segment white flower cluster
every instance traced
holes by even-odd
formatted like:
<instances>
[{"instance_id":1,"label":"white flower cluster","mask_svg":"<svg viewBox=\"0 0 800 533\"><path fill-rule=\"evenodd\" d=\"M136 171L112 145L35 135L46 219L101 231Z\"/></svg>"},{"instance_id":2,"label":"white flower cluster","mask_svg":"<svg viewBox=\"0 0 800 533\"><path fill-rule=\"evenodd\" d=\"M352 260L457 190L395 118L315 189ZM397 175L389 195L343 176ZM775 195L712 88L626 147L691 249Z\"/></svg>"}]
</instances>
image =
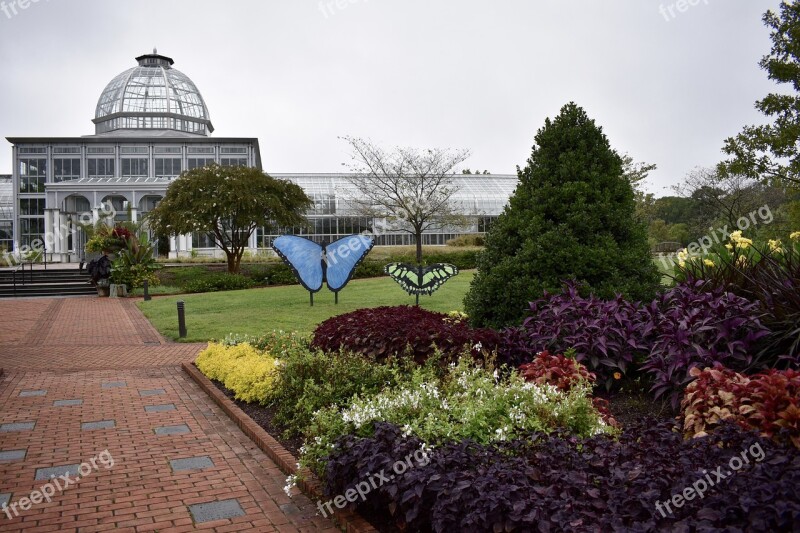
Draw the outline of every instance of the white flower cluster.
<instances>
[{"instance_id":1,"label":"white flower cluster","mask_svg":"<svg viewBox=\"0 0 800 533\"><path fill-rule=\"evenodd\" d=\"M424 407L428 410L432 407L448 410L447 402L440 399L440 392L435 384L423 382L417 391L407 388L400 389L392 395L381 394L370 399L363 403L356 402L342 412L343 422L352 423L357 429L375 420L385 420L387 413L400 410L407 411L407 410L418 411Z\"/></svg>"},{"instance_id":2,"label":"white flower cluster","mask_svg":"<svg viewBox=\"0 0 800 533\"><path fill-rule=\"evenodd\" d=\"M297 482L298 476L296 475L288 475L286 482L287 483L283 490L284 490L288 497L292 498L292 489L297 486Z\"/></svg>"}]
</instances>

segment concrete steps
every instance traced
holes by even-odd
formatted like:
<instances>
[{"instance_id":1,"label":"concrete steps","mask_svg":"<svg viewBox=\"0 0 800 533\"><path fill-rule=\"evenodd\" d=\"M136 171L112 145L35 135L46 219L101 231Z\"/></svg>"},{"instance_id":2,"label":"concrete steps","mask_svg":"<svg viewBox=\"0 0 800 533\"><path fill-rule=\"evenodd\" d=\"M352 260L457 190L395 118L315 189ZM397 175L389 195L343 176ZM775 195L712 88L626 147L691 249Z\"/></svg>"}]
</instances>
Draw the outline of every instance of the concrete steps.
<instances>
[{"instance_id":1,"label":"concrete steps","mask_svg":"<svg viewBox=\"0 0 800 533\"><path fill-rule=\"evenodd\" d=\"M46 270L42 269L31 270L26 268L24 274L22 269L15 272L8 270L0 270L0 298L30 297L82 296L98 294L96 290L89 282L88 274L75 268L66 269L55 267L50 267Z\"/></svg>"}]
</instances>

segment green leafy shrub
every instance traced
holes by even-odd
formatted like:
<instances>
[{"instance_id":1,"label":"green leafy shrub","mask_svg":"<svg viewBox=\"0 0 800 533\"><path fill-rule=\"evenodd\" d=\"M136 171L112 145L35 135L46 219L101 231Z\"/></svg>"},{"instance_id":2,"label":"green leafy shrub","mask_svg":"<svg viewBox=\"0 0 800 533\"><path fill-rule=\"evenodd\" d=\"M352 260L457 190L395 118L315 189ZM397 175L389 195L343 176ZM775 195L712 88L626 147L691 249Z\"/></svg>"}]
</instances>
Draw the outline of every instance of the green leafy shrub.
<instances>
[{"instance_id":1,"label":"green leafy shrub","mask_svg":"<svg viewBox=\"0 0 800 533\"><path fill-rule=\"evenodd\" d=\"M282 359L291 357L298 353L306 353L309 345L309 338L294 332L274 331L258 336L248 335L230 334L219 342L225 346L234 346L246 343L263 352L268 352L277 357Z\"/></svg>"},{"instance_id":2,"label":"green leafy shrub","mask_svg":"<svg viewBox=\"0 0 800 533\"><path fill-rule=\"evenodd\" d=\"M100 220L94 224L83 225L83 230L87 233L88 238L84 247L85 251L91 253L100 253L104 251L115 252L122 250L126 247L126 242L135 232L125 224L118 224L114 226L109 225L104 220Z\"/></svg>"},{"instance_id":3,"label":"green leafy shrub","mask_svg":"<svg viewBox=\"0 0 800 533\"><path fill-rule=\"evenodd\" d=\"M659 274L652 260L644 226L635 221L635 203L631 184L623 174L623 163L600 128L574 102L564 106L555 121L548 119L536 135L534 149L525 169L518 171L519 183L506 208L493 224L486 237L486 246L478 260L478 269L465 300L465 308L475 326L499 327L520 324L530 303L542 297L545 291L558 291L565 280L574 279L585 286L585 294L593 293L604 299L612 299L618 292L632 300L651 300L659 285Z\"/></svg>"},{"instance_id":4,"label":"green leafy shrub","mask_svg":"<svg viewBox=\"0 0 800 533\"><path fill-rule=\"evenodd\" d=\"M392 365L376 364L357 354L343 353L327 354L323 352L300 349L294 351L283 359L277 377L267 397L267 403L275 409L275 422L285 429L284 436L291 437L306 434L306 430L311 423L314 413L323 408L341 408L348 404L355 395L369 396L377 393L385 387L395 385L398 381L399 371Z\"/></svg>"},{"instance_id":5,"label":"green leafy shrub","mask_svg":"<svg viewBox=\"0 0 800 533\"><path fill-rule=\"evenodd\" d=\"M233 346L226 346L215 343L209 343L208 347L199 354L195 362L199 370L210 379L219 381L235 394L235 398L247 402L255 402L264 404L272 386L278 362L275 358L268 354L263 353L246 343Z\"/></svg>"},{"instance_id":6,"label":"green leafy shrub","mask_svg":"<svg viewBox=\"0 0 800 533\"><path fill-rule=\"evenodd\" d=\"M345 408L331 407L320 410L314 417L310 431L314 438L307 440L302 451L301 465L309 467L319 475L323 475L327 456L338 438L350 434L365 437L372 436L375 422L387 422L402 427L406 436L414 436L429 446L468 439L474 442L485 444L516 439L532 431L547 432L563 429L574 435L587 436L613 431L594 408L586 387L578 386L564 392L551 386L528 383L515 372L504 378L486 369L473 366L468 357L464 358L440 379L430 366L414 368L407 380L394 387L388 387L376 395L361 395Z\"/></svg>"},{"instance_id":7,"label":"green leafy shrub","mask_svg":"<svg viewBox=\"0 0 800 533\"><path fill-rule=\"evenodd\" d=\"M161 281L155 272L160 268L155 259L153 246L148 240L146 232L137 237L129 233L124 241L125 245L117 254L112 266L111 279L115 284L123 284L127 286L128 291L143 287L145 280L149 286L157 286Z\"/></svg>"},{"instance_id":8,"label":"green leafy shrub","mask_svg":"<svg viewBox=\"0 0 800 533\"><path fill-rule=\"evenodd\" d=\"M285 285L298 284L297 279L293 271L286 264L274 264L266 268L266 273L263 280L269 285Z\"/></svg>"},{"instance_id":9,"label":"green leafy shrub","mask_svg":"<svg viewBox=\"0 0 800 533\"><path fill-rule=\"evenodd\" d=\"M221 273L214 273L189 282L183 288L190 293L197 293L221 291L239 290L248 289L254 287L256 283L251 279L239 274Z\"/></svg>"},{"instance_id":10,"label":"green leafy shrub","mask_svg":"<svg viewBox=\"0 0 800 533\"><path fill-rule=\"evenodd\" d=\"M472 234L468 235L464 235L451 239L446 242L446 246L457 247L481 247L485 245L485 236L482 234Z\"/></svg>"}]
</instances>

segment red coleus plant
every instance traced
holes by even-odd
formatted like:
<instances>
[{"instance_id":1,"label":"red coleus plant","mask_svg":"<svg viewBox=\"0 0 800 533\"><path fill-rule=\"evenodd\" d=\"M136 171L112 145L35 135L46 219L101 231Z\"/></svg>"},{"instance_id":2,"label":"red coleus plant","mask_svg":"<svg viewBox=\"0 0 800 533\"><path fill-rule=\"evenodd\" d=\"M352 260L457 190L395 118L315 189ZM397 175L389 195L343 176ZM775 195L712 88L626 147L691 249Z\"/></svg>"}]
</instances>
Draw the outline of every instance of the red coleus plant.
<instances>
[{"instance_id":1,"label":"red coleus plant","mask_svg":"<svg viewBox=\"0 0 800 533\"><path fill-rule=\"evenodd\" d=\"M725 421L733 421L746 429L759 431L764 437L780 440L785 434L795 447L800 448L800 372L793 370L771 370L749 377L718 366L701 370L695 367L690 374L696 378L687 388L682 403L683 429L687 437L702 437ZM787 433L780 433L783 428Z\"/></svg>"},{"instance_id":2,"label":"red coleus plant","mask_svg":"<svg viewBox=\"0 0 800 533\"><path fill-rule=\"evenodd\" d=\"M758 375L757 379L752 379L746 388L746 396L740 400L739 412L743 419L743 424L747 427L759 430L763 436L775 439L781 429L788 430L790 440L796 447L800 448L800 372L793 370L785 370L781 371L773 369Z\"/></svg>"},{"instance_id":3,"label":"red coleus plant","mask_svg":"<svg viewBox=\"0 0 800 533\"><path fill-rule=\"evenodd\" d=\"M698 367L691 368L689 374L696 379L688 385L681 403L684 433L687 438L705 436L709 430L723 422L729 420L736 421L741 398L749 381L747 377L736 372L718 365L717 367L702 370Z\"/></svg>"},{"instance_id":4,"label":"red coleus plant","mask_svg":"<svg viewBox=\"0 0 800 533\"><path fill-rule=\"evenodd\" d=\"M596 380L596 375L588 370L584 365L573 359L560 354L554 355L545 350L536 355L531 363L524 364L519 367L520 375L527 381L542 385L551 385L564 392L568 391L573 387L582 382L586 382L593 386ZM607 401L601 398L592 398L593 405L600 414L605 422L611 426L618 427L617 421L613 418Z\"/></svg>"},{"instance_id":5,"label":"red coleus plant","mask_svg":"<svg viewBox=\"0 0 800 533\"><path fill-rule=\"evenodd\" d=\"M519 367L520 374L528 381L540 384L549 384L563 391L567 391L580 382L588 382L593 385L597 376L589 371L585 366L575 360L562 355L552 355L546 350L539 353L531 363L524 364Z\"/></svg>"}]
</instances>

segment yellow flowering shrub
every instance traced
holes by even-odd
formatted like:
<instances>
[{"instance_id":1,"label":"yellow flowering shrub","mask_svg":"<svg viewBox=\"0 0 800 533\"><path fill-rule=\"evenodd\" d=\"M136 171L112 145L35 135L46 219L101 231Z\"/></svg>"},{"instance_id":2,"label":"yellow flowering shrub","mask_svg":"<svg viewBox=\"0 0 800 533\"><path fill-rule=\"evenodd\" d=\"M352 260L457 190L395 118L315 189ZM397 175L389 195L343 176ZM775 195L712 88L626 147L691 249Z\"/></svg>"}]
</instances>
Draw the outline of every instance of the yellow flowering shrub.
<instances>
[{"instance_id":1,"label":"yellow flowering shrub","mask_svg":"<svg viewBox=\"0 0 800 533\"><path fill-rule=\"evenodd\" d=\"M195 362L199 370L210 379L216 380L224 384L226 388L234 392L236 399L248 402L264 403L273 382L279 361L270 355L261 352L246 342L235 346L227 346L215 343L209 343L208 347L199 354Z\"/></svg>"}]
</instances>

